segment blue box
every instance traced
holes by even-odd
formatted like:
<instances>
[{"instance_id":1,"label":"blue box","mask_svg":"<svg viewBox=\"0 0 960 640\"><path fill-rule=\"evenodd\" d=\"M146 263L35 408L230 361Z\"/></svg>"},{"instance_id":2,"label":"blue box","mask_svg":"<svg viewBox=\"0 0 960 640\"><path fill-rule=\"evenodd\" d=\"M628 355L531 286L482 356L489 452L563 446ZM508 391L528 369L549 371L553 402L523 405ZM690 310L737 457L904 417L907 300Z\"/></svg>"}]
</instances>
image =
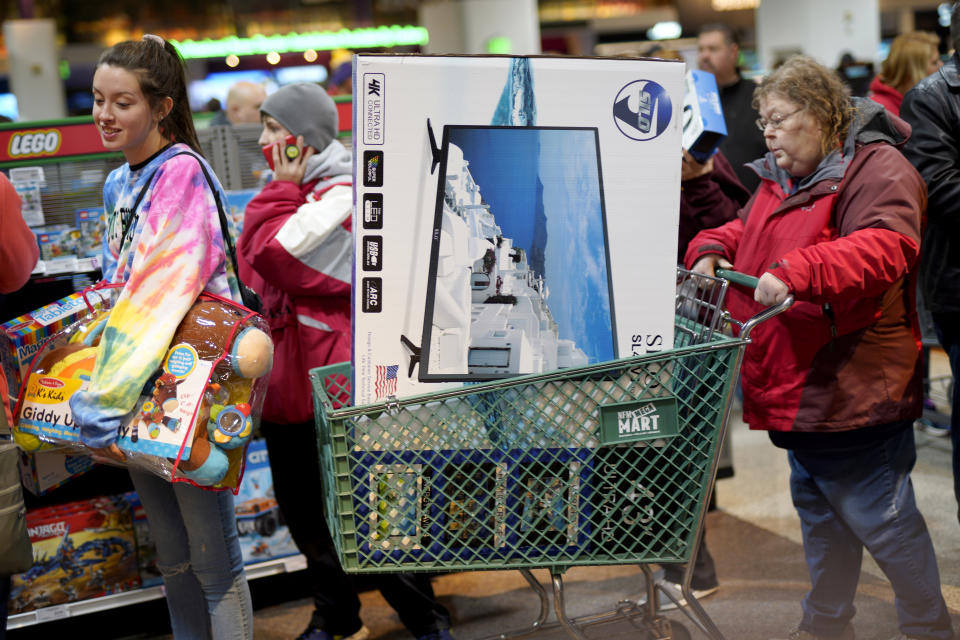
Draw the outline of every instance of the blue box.
<instances>
[{"instance_id":1,"label":"blue box","mask_svg":"<svg viewBox=\"0 0 960 640\"><path fill-rule=\"evenodd\" d=\"M274 494L272 477L265 440L253 438L247 447L244 475L234 500L235 506L236 524L244 563L248 564L274 558L296 554L298 550L287 527L284 523Z\"/></svg>"},{"instance_id":2,"label":"blue box","mask_svg":"<svg viewBox=\"0 0 960 640\"><path fill-rule=\"evenodd\" d=\"M682 145L698 162L706 162L715 152L717 147L726 136L727 132L718 89L714 75L706 71L691 69L686 74L684 84L685 89L684 94Z\"/></svg>"}]
</instances>

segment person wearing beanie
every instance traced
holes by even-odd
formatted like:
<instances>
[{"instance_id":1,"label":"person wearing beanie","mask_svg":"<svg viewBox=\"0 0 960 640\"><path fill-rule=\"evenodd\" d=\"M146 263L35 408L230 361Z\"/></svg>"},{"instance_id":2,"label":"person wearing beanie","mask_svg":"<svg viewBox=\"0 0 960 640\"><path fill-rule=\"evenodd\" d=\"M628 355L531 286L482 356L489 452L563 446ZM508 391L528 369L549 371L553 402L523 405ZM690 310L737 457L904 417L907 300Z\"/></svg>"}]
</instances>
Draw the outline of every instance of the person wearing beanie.
<instances>
[{"instance_id":1,"label":"person wearing beanie","mask_svg":"<svg viewBox=\"0 0 960 640\"><path fill-rule=\"evenodd\" d=\"M308 371L312 368L350 360L352 252L352 154L335 138L339 127L335 103L321 86L309 82L283 86L261 104L261 146L273 144L274 178L247 204L243 230L238 242L240 275L263 299L263 314L269 322L276 352L260 427L268 449L276 499L296 545L307 560L307 570L315 608L308 626L297 640L364 640L369 634L359 615L361 605L355 586L339 564L324 516L314 499L322 484ZM437 602L428 576L420 573L376 576L376 585L410 632L419 640L451 640L449 612ZM286 137L296 136L297 155L281 153Z\"/></svg>"}]
</instances>

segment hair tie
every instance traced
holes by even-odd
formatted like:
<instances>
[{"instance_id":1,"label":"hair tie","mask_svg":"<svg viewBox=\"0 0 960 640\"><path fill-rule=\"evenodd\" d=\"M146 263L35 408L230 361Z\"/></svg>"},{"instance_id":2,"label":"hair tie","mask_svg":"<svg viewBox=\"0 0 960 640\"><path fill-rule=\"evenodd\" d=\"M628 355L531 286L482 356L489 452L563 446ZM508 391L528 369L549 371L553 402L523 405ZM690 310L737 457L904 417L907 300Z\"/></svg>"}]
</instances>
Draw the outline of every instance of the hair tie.
<instances>
[{"instance_id":1,"label":"hair tie","mask_svg":"<svg viewBox=\"0 0 960 640\"><path fill-rule=\"evenodd\" d=\"M165 46L165 42L163 38L157 35L153 34L145 34L141 37L143 41L154 41L161 45L162 47Z\"/></svg>"}]
</instances>

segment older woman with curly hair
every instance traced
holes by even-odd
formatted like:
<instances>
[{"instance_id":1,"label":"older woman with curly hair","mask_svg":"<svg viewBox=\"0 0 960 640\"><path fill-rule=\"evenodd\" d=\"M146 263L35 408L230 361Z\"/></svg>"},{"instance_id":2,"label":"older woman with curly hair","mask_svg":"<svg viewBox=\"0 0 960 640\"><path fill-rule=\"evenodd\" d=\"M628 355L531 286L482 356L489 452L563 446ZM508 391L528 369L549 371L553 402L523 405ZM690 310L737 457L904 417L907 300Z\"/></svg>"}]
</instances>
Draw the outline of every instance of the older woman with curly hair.
<instances>
[{"instance_id":1,"label":"older woman with curly hair","mask_svg":"<svg viewBox=\"0 0 960 640\"><path fill-rule=\"evenodd\" d=\"M910 134L910 127L872 100L852 99L835 73L809 58L796 55L762 81L753 98L769 152L751 165L762 180L751 201L730 224L700 232L688 246L684 262L698 272L712 274L718 265L759 277L756 290L734 287L727 298L732 316L743 320L792 294L796 301L789 310L755 328L743 362L744 419L752 429L767 430L774 445L788 451L792 500L799 516L812 588L802 601L802 619L789 639L853 638L854 601L865 547L892 583L902 638L953 638L950 618L942 594L934 549L923 518L916 506L910 475L916 456L912 422L920 414L921 392L919 335L913 297L926 193L923 180L898 150Z\"/></svg>"},{"instance_id":2,"label":"older woman with curly hair","mask_svg":"<svg viewBox=\"0 0 960 640\"><path fill-rule=\"evenodd\" d=\"M880 73L871 80L869 97L885 107L894 114L898 114L905 94L922 79L938 70L943 65L939 53L939 37L932 33L923 31L913 31L899 35L893 40L887 57L882 64Z\"/></svg>"}]
</instances>

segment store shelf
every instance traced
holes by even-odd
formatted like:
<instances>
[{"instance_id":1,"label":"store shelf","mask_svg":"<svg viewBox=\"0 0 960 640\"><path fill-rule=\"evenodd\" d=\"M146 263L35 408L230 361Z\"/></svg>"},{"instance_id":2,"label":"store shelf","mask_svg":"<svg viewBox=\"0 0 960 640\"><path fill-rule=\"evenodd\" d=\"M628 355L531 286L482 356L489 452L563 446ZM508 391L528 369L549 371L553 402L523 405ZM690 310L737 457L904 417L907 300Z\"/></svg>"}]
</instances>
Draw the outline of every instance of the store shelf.
<instances>
[{"instance_id":1,"label":"store shelf","mask_svg":"<svg viewBox=\"0 0 960 640\"><path fill-rule=\"evenodd\" d=\"M24 613L9 615L7 629L15 629L135 604L165 597L164 586L154 586L110 595L46 607ZM248 580L297 571L306 568L306 558L302 555L298 554L246 565L245 569Z\"/></svg>"},{"instance_id":2,"label":"store shelf","mask_svg":"<svg viewBox=\"0 0 960 640\"><path fill-rule=\"evenodd\" d=\"M99 270L100 266L98 257L81 258L73 257L58 258L51 260L39 260L31 274L32 277L41 277L57 275L87 273Z\"/></svg>"}]
</instances>

